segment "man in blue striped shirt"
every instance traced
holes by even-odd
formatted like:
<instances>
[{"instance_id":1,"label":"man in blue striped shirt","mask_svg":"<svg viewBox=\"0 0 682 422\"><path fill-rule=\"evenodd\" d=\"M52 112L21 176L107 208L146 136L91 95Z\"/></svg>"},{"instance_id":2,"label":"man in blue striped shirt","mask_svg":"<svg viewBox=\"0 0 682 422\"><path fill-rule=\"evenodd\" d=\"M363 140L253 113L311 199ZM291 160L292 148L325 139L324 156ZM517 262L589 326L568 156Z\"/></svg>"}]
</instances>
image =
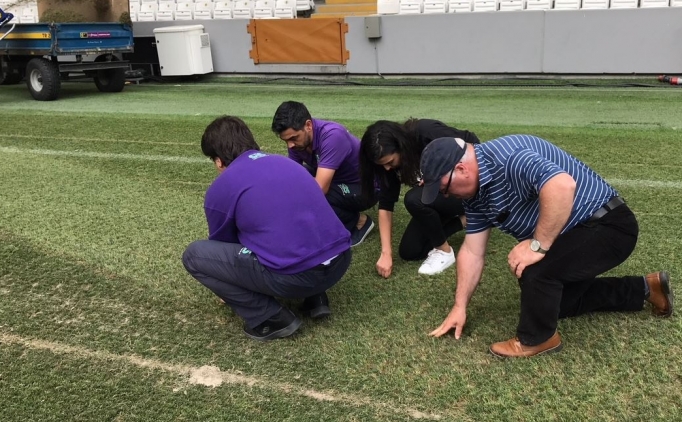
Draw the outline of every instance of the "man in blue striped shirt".
<instances>
[{"instance_id":1,"label":"man in blue striped shirt","mask_svg":"<svg viewBox=\"0 0 682 422\"><path fill-rule=\"evenodd\" d=\"M637 311L642 309L645 300L651 303L655 315L669 317L673 310L673 298L668 273L663 271L642 276L616 277L597 277L625 261L634 249L638 234L638 225L635 216L613 188L581 161L543 139L528 134L502 137L479 145L465 144L461 139L441 138L433 141L423 152L421 162L424 184L422 201L426 204L434 200L439 192L463 199L466 217L466 235L457 257L457 284L454 307L441 325L430 334L438 337L453 329L458 340L466 321L466 308L481 278L490 231L494 226L520 241L508 254L508 265L518 280L521 290L521 309L516 338L491 345L490 350L495 355L505 357L525 357L562 350L562 342L557 330L557 319L598 311Z\"/></svg>"}]
</instances>

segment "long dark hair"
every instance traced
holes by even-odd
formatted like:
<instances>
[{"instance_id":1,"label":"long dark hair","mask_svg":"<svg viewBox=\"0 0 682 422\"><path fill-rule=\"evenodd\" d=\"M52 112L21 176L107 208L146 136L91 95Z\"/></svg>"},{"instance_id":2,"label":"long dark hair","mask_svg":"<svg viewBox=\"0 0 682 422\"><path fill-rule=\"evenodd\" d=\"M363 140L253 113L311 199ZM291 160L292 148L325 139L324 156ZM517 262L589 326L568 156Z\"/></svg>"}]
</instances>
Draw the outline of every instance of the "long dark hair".
<instances>
[{"instance_id":1,"label":"long dark hair","mask_svg":"<svg viewBox=\"0 0 682 422\"><path fill-rule=\"evenodd\" d=\"M403 124L390 121L380 120L368 126L361 140L360 155L360 172L362 193L365 198L370 198L374 195L375 181L386 182L388 175L384 167L376 164L378 160L387 155L397 152L400 158L400 167L395 170L403 184L412 185L416 184L420 175L419 168L421 149L414 134L414 129L417 119L411 119Z\"/></svg>"}]
</instances>

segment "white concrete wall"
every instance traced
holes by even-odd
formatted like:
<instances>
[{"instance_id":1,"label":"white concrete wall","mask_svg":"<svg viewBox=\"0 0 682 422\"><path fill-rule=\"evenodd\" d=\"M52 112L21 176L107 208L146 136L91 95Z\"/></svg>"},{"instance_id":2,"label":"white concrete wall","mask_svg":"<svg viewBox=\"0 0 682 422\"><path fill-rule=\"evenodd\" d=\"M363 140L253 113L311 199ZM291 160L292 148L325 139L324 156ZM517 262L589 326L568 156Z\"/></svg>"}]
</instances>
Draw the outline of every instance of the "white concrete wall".
<instances>
[{"instance_id":1,"label":"white concrete wall","mask_svg":"<svg viewBox=\"0 0 682 422\"><path fill-rule=\"evenodd\" d=\"M347 66L311 65L255 65L248 55L252 39L246 30L247 20L176 21L170 22L135 22L134 27L135 36L153 36L153 28L177 25L202 24L210 34L215 73L226 73L403 74L503 74L507 73L596 74L634 74L682 73L682 8L644 9L492 12L436 15L381 16L382 36L379 40L366 39L364 17L348 17L349 31L346 35L346 47L351 52Z\"/></svg>"}]
</instances>

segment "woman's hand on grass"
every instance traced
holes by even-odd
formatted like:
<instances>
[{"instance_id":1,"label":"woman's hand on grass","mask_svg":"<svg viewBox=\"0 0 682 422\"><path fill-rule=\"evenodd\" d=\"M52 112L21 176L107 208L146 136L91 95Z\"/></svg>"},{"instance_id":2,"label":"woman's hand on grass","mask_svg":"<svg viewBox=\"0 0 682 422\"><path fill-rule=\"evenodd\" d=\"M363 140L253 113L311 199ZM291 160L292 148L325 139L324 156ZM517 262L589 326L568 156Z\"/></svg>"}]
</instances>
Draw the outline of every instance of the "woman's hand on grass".
<instances>
[{"instance_id":1,"label":"woman's hand on grass","mask_svg":"<svg viewBox=\"0 0 682 422\"><path fill-rule=\"evenodd\" d=\"M393 263L392 260L392 255L382 252L379 259L376 264L376 268L379 275L384 278L389 278L392 272Z\"/></svg>"}]
</instances>

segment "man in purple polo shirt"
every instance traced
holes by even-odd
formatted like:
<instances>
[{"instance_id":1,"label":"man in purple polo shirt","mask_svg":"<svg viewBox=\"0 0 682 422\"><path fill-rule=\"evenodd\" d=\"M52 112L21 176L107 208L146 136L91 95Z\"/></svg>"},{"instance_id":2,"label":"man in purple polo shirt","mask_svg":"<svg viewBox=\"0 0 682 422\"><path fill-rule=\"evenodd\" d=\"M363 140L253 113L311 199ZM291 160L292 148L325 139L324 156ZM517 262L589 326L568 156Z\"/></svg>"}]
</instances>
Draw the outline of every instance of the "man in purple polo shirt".
<instances>
[{"instance_id":1,"label":"man in purple polo shirt","mask_svg":"<svg viewBox=\"0 0 682 422\"><path fill-rule=\"evenodd\" d=\"M361 190L359 172L359 158L360 142L343 126L335 122L313 119L304 104L293 101L286 101L278 107L272 122L272 129L287 145L289 158L304 166L314 177L339 219L351 234L351 247L362 243L374 226L372 218L360 212L372 207L377 201L376 197L370 201L363 198Z\"/></svg>"},{"instance_id":2,"label":"man in purple polo shirt","mask_svg":"<svg viewBox=\"0 0 682 422\"><path fill-rule=\"evenodd\" d=\"M301 321L288 309L281 306L274 297L304 298L301 310L315 320L331 314L326 290L338 282L348 269L351 258L349 233L338 220L315 182L303 168L284 157L261 152L246 124L236 117L224 116L212 122L205 130L201 143L202 152L211 159L220 173L207 190L204 205L209 234L208 239L192 242L183 254L183 263L188 272L232 308L244 321L244 333L253 339L263 341L290 336L300 327Z\"/></svg>"}]
</instances>

